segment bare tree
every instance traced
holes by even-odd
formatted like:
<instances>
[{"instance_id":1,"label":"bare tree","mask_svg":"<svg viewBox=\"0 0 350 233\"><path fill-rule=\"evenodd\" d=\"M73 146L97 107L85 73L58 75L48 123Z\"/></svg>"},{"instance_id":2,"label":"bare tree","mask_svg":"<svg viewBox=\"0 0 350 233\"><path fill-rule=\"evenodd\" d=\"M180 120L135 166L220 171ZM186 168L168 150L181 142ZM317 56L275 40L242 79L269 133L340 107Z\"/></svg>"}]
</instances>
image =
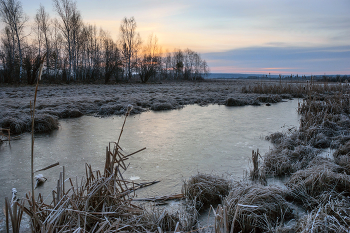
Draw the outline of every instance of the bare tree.
<instances>
[{"instance_id":1,"label":"bare tree","mask_svg":"<svg viewBox=\"0 0 350 233\"><path fill-rule=\"evenodd\" d=\"M0 18L6 24L0 36L1 41L0 56L0 82L14 83L24 81L24 74L26 74L28 83L33 83L39 59L43 52L47 52L46 61L46 71L47 77L53 77L49 74L54 74L55 79L68 82L72 80L95 81L102 78L107 84L113 76L119 82L119 75L125 80L130 81L134 73L138 73L142 82L146 82L153 78L166 78L195 80L208 72L208 67L205 61L201 59L199 54L190 50L176 50L162 54L157 37L152 35L142 48L141 36L136 32L137 26L134 17L123 19L120 28L120 36L117 42L113 41L110 35L101 29L100 34L94 25L85 25L76 6L76 0L53 0L54 8L59 17L51 21L48 13L41 4L34 18L36 24L33 29L37 34L37 39L29 41L24 40L23 31L27 18L23 12L19 0L0 0Z\"/></svg>"},{"instance_id":2,"label":"bare tree","mask_svg":"<svg viewBox=\"0 0 350 233\"><path fill-rule=\"evenodd\" d=\"M118 76L118 72L120 68L121 65L120 52L118 48L116 43L112 40L108 32L106 32L101 29L100 34L100 36L102 40L103 50L104 54L102 59L104 64L103 66L104 70L104 76L106 85L110 80L110 78L114 75Z\"/></svg>"},{"instance_id":3,"label":"bare tree","mask_svg":"<svg viewBox=\"0 0 350 233\"><path fill-rule=\"evenodd\" d=\"M3 73L4 79L3 77L4 82L11 83L13 80L12 76L13 76L15 64L15 41L12 32L8 26L6 26L4 30L5 33L3 34L1 38L2 42L2 47L3 53L2 57L3 61Z\"/></svg>"},{"instance_id":4,"label":"bare tree","mask_svg":"<svg viewBox=\"0 0 350 233\"><path fill-rule=\"evenodd\" d=\"M20 61L19 66L20 70L19 75L19 82L21 82L22 75L23 71L23 66L22 68L23 63L22 54L21 42L24 26L28 19L26 15L24 14L21 3L19 1L15 0L0 0L0 13L2 20L9 28L13 37L13 43L14 43L16 39L18 50Z\"/></svg>"},{"instance_id":5,"label":"bare tree","mask_svg":"<svg viewBox=\"0 0 350 233\"><path fill-rule=\"evenodd\" d=\"M165 66L163 70L164 70L165 78L168 78L172 76L172 65L171 67L172 55L170 51L169 53L168 49L165 54L165 57L163 58L163 62Z\"/></svg>"},{"instance_id":6,"label":"bare tree","mask_svg":"<svg viewBox=\"0 0 350 233\"><path fill-rule=\"evenodd\" d=\"M184 79L192 80L196 80L202 78L208 74L209 70L206 61L201 59L201 56L196 52L189 49L184 50Z\"/></svg>"},{"instance_id":7,"label":"bare tree","mask_svg":"<svg viewBox=\"0 0 350 233\"><path fill-rule=\"evenodd\" d=\"M50 22L49 14L45 11L44 5L43 7L40 3L40 7L37 12L35 19L35 21L39 30L40 34L41 35L42 35L45 45L46 49L46 74L50 73L49 72L50 64ZM39 55L40 57L40 53L39 51Z\"/></svg>"},{"instance_id":8,"label":"bare tree","mask_svg":"<svg viewBox=\"0 0 350 233\"><path fill-rule=\"evenodd\" d=\"M53 27L52 28L51 40L52 44L52 51L50 54L50 61L53 61L53 64L49 65L53 67L54 71L55 78L57 78L58 77L59 69L63 68L62 67L61 62L62 64L62 60L61 57L63 40L62 36L59 32L59 23L57 19L54 19L52 22Z\"/></svg>"},{"instance_id":9,"label":"bare tree","mask_svg":"<svg viewBox=\"0 0 350 233\"><path fill-rule=\"evenodd\" d=\"M175 77L176 79L180 79L181 78L183 74L184 62L184 53L179 49L175 49L173 54L172 65L173 69L175 72Z\"/></svg>"},{"instance_id":10,"label":"bare tree","mask_svg":"<svg viewBox=\"0 0 350 233\"><path fill-rule=\"evenodd\" d=\"M78 63L79 49L80 49L79 42L78 40L81 38L79 34L80 34L82 27L83 23L82 22L80 13L77 11L73 11L73 15L71 23L72 25L72 40L73 66L73 77L75 81L76 79Z\"/></svg>"},{"instance_id":11,"label":"bare tree","mask_svg":"<svg viewBox=\"0 0 350 233\"><path fill-rule=\"evenodd\" d=\"M122 50L123 58L127 73L127 80L130 80L132 76L132 59L137 58L137 53L140 48L141 43L141 39L139 33L136 33L136 30L137 26L134 17L129 18L129 19L125 17L122 22L120 26L120 31L121 33L120 38L120 42Z\"/></svg>"},{"instance_id":12,"label":"bare tree","mask_svg":"<svg viewBox=\"0 0 350 233\"><path fill-rule=\"evenodd\" d=\"M147 44L144 47L142 53L142 58L140 64L140 70L139 75L142 83L146 83L150 78L155 76L160 70L161 62L161 49L158 43L158 38L152 34L149 37Z\"/></svg>"},{"instance_id":13,"label":"bare tree","mask_svg":"<svg viewBox=\"0 0 350 233\"><path fill-rule=\"evenodd\" d=\"M35 15L37 16L34 18L34 25L32 27L32 33L33 31L35 35L36 33L36 39L38 40L36 40L38 52L39 57L41 54L41 50L43 42L43 38L42 33L40 29L40 22L38 21L38 17L36 17L39 15Z\"/></svg>"},{"instance_id":14,"label":"bare tree","mask_svg":"<svg viewBox=\"0 0 350 233\"><path fill-rule=\"evenodd\" d=\"M38 71L40 66L41 57L40 56L36 51L37 48L33 45L26 46L24 58L24 69L26 70L27 82L27 83L31 85L35 83L37 76Z\"/></svg>"},{"instance_id":15,"label":"bare tree","mask_svg":"<svg viewBox=\"0 0 350 233\"><path fill-rule=\"evenodd\" d=\"M53 0L54 6L56 11L61 19L61 23L58 25L60 29L62 32L67 44L68 55L69 59L69 65L67 81L68 81L69 83L72 70L73 54L73 42L72 44L74 26L75 26L73 22L75 21L77 16L76 15L77 13L76 4L74 1L70 0Z\"/></svg>"}]
</instances>

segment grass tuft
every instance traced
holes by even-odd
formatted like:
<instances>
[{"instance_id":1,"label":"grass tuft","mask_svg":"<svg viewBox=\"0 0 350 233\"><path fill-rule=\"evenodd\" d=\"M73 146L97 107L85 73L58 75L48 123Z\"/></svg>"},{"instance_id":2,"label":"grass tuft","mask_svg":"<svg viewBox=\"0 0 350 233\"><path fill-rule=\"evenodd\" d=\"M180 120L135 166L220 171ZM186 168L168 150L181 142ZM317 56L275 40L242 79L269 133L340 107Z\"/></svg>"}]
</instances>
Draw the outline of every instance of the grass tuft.
<instances>
[{"instance_id":1,"label":"grass tuft","mask_svg":"<svg viewBox=\"0 0 350 233\"><path fill-rule=\"evenodd\" d=\"M230 187L230 182L220 177L214 175L202 174L198 174L191 177L188 181L184 181L182 189L182 193L190 200L195 201L195 205L198 210L204 206L219 204L226 195L228 195Z\"/></svg>"},{"instance_id":2,"label":"grass tuft","mask_svg":"<svg viewBox=\"0 0 350 233\"><path fill-rule=\"evenodd\" d=\"M235 230L232 232L265 232L270 231L274 228L282 224L287 220L294 218L294 215L289 203L285 199L285 192L280 187L274 186L264 186L257 184L242 183L235 184L227 197L226 197L224 202L227 207L228 215L228 221L230 224L230 228Z\"/></svg>"}]
</instances>

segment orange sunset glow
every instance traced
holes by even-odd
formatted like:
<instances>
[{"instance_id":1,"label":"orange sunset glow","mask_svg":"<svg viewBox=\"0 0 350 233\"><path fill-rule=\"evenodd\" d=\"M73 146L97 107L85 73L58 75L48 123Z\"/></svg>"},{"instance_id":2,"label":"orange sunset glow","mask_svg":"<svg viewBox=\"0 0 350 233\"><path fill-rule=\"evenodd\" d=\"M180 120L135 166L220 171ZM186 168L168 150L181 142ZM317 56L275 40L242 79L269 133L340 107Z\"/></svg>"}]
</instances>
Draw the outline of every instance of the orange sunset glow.
<instances>
[{"instance_id":1,"label":"orange sunset glow","mask_svg":"<svg viewBox=\"0 0 350 233\"><path fill-rule=\"evenodd\" d=\"M233 73L243 72L252 73L262 72L315 74L320 73L348 74L350 61L350 17L348 13L350 2L346 0L331 2L326 0L316 1L265 1L252 0L248 1L231 1L225 0L215 1L161 1L157 0L145 1L132 0L127 2L91 0L87 1L77 1L77 7L81 14L84 21L110 32L113 39L118 40L120 22L125 17L135 17L137 24L137 29L144 41L152 33L157 36L163 52L189 48L199 52L203 58L207 60L212 72ZM22 7L32 22L36 11L40 4L46 7L52 19L57 16L50 1L30 0L25 0Z\"/></svg>"}]
</instances>

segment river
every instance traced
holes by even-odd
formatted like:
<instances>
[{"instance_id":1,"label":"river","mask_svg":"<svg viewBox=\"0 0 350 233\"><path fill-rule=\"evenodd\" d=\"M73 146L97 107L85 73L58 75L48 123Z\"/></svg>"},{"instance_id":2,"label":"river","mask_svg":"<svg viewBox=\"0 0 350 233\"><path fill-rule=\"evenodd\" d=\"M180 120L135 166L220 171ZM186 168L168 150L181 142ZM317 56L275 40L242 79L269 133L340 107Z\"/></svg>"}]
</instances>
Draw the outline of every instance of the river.
<instances>
[{"instance_id":1,"label":"river","mask_svg":"<svg viewBox=\"0 0 350 233\"><path fill-rule=\"evenodd\" d=\"M273 145L264 139L267 135L279 131L285 131L292 127L298 127L299 117L297 113L298 98L269 106L254 106L232 107L213 105L202 107L195 105L190 105L178 110L155 112L151 111L128 117L126 123L120 144L126 154L133 152L144 147L148 149L134 155L127 161L130 165L124 174L124 178L131 179L136 182L160 180L158 184L146 188L141 192L142 196L168 195L181 192L181 187L184 179L188 179L199 172L215 174L238 180L243 178L244 172L249 169L249 162L252 150L258 149L263 156ZM45 195L51 203L51 191L55 188L62 166L65 166L66 177L82 177L85 173L85 163L91 164L94 170L104 170L105 149L109 142L117 141L124 118L119 116L101 118L90 116L84 116L79 118L60 120L60 128L50 134L35 135L35 171L56 162L61 165L46 171L41 172L47 179L47 183L35 190ZM20 198L30 189L30 156L31 134L23 134L19 140L11 141L11 146L6 143L0 146L0 179L1 185L0 192L1 202L0 206L2 209L4 196L11 197L11 188L16 188Z\"/></svg>"}]
</instances>

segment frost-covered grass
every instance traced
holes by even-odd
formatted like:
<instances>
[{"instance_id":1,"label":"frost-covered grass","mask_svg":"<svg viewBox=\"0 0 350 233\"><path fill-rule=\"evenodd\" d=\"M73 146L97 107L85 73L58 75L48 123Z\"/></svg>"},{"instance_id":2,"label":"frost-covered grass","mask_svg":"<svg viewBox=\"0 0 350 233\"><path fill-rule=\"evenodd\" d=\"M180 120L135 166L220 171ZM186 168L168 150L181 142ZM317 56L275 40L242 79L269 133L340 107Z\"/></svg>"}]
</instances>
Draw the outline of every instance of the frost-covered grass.
<instances>
[{"instance_id":1,"label":"frost-covered grass","mask_svg":"<svg viewBox=\"0 0 350 233\"><path fill-rule=\"evenodd\" d=\"M262 168L267 174L282 177L286 180L286 200L302 208L307 214L297 218L294 228L296 232L348 232L350 224L349 200L350 192L350 129L350 90L348 85L337 84L332 86L326 85L320 85L314 86L304 93L305 97L298 110L301 115L300 125L299 129L291 129L286 132L275 133L266 138L274 144L274 148L265 154ZM332 158L323 158L320 154L324 148L331 148L335 150ZM275 94L277 87L256 88L256 91L270 91Z\"/></svg>"},{"instance_id":2,"label":"frost-covered grass","mask_svg":"<svg viewBox=\"0 0 350 233\"><path fill-rule=\"evenodd\" d=\"M270 98L269 95L261 94L247 94L241 92L242 87L248 83L253 84L253 80L230 80L226 81L184 82L173 82L161 84L134 84L100 85L39 85L36 109L36 116L44 116L51 121L58 118L68 118L79 117L83 115L108 116L111 115L124 115L128 104L132 104L134 107L131 114L138 114L148 110L157 111L168 110L181 108L186 105L195 104L202 105L215 104L231 106L253 105L257 105ZM29 131L27 119L30 119L30 103L34 98L34 86L23 86L19 87L7 86L2 86L0 90L0 127L13 129L13 133L20 133ZM48 127L37 127L36 132L44 132L52 130L56 128L51 126L48 121ZM282 100L279 98L273 97L272 99Z\"/></svg>"}]
</instances>

